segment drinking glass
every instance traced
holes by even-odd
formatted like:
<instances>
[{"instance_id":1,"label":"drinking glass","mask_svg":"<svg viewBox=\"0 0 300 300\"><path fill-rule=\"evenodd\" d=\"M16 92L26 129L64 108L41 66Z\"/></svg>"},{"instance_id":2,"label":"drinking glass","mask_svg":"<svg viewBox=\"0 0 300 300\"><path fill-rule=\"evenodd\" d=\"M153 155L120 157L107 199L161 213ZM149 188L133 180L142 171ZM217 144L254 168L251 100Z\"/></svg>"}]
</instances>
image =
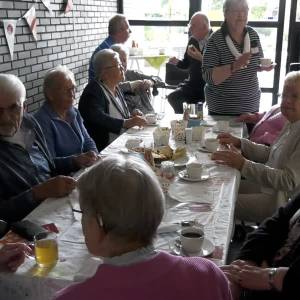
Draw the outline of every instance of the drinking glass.
<instances>
[{"instance_id":1,"label":"drinking glass","mask_svg":"<svg viewBox=\"0 0 300 300\"><path fill-rule=\"evenodd\" d=\"M36 235L35 235L34 239L35 249L35 258L37 263L40 267L47 268L54 266L57 263L58 259L58 250L57 237L55 233L49 232L45 232L47 233L40 233Z\"/></svg>"}]
</instances>

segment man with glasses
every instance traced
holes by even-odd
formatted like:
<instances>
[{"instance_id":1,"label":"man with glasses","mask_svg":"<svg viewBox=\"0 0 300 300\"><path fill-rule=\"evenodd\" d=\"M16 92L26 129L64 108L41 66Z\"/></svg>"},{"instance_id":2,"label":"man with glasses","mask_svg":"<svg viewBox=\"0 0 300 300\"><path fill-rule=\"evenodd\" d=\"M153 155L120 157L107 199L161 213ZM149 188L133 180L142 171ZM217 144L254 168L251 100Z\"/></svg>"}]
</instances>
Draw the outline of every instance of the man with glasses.
<instances>
[{"instance_id":1,"label":"man with glasses","mask_svg":"<svg viewBox=\"0 0 300 300\"><path fill-rule=\"evenodd\" d=\"M136 126L146 126L146 119L141 115L139 111L130 114L129 110L123 95L118 85L124 80L124 70L118 53L110 49L105 49L96 54L94 61L95 74L96 78L88 83L81 96L79 103L79 110L84 120L84 123L90 135L94 140L100 152L104 148L127 129Z\"/></svg>"},{"instance_id":2,"label":"man with glasses","mask_svg":"<svg viewBox=\"0 0 300 300\"><path fill-rule=\"evenodd\" d=\"M128 21L124 15L120 14L116 14L116 15L112 17L109 21L108 28L108 32L109 36L95 49L90 60L89 67L89 81L90 81L95 78L94 62L94 58L97 53L101 50L105 49L109 49L113 44L119 43L124 44L128 39L130 35L131 31Z\"/></svg>"},{"instance_id":3,"label":"man with glasses","mask_svg":"<svg viewBox=\"0 0 300 300\"><path fill-rule=\"evenodd\" d=\"M26 96L26 91L22 82L15 75L0 74L0 167L0 219L10 222L20 220L33 210L42 201L50 197L61 197L66 195L72 191L75 187L75 181L72 177L60 176L52 177L58 171L49 152L41 129L35 119L31 116L25 113L23 107Z\"/></svg>"}]
</instances>

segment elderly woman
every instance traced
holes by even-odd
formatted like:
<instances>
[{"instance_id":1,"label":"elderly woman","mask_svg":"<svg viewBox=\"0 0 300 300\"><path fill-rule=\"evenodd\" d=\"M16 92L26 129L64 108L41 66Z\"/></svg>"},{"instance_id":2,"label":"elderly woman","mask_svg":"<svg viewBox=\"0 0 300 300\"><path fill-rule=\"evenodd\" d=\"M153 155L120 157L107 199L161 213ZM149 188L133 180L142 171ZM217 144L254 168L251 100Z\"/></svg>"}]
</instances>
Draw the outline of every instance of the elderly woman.
<instances>
[{"instance_id":1,"label":"elderly woman","mask_svg":"<svg viewBox=\"0 0 300 300\"><path fill-rule=\"evenodd\" d=\"M257 75L257 71L266 70L270 70L274 67L260 67L260 58L263 57L263 53L258 34L251 27L246 26L248 17L248 4L246 0L225 0L223 7L225 21L222 25L221 29L217 30L211 37L207 45L202 64L203 77L206 82L205 93L209 114L234 115L239 115L243 113L253 113L259 111L260 93Z\"/></svg>"},{"instance_id":2,"label":"elderly woman","mask_svg":"<svg viewBox=\"0 0 300 300\"><path fill-rule=\"evenodd\" d=\"M199 299L199 293L202 299L208 300L212 299L219 300L231 299L228 283L219 268L211 262L203 258L197 257L177 257L164 252L156 251L153 246L153 240L164 213L164 196L155 174L145 162L137 158L129 160L121 156L114 156L106 158L80 177L78 184L80 195L80 205L83 213L82 220L82 225L86 243L91 254L102 257L104 262L93 277L82 283L71 286L60 292L56 299L62 300L73 299L99 299L100 294L102 299L141 299L145 300L160 299Z\"/></svg>"},{"instance_id":3,"label":"elderly woman","mask_svg":"<svg viewBox=\"0 0 300 300\"><path fill-rule=\"evenodd\" d=\"M282 205L288 199L292 192L300 183L300 71L288 73L285 79L282 96L281 109L282 114L287 120L286 124L278 138L271 146L260 145L245 139L240 139L225 133L218 136L220 143L229 145L228 151L218 151L212 154L212 159L222 164L228 165L241 171L241 175L246 179L241 181L238 198L236 205L236 217L241 220L260 222L274 213L278 207ZM236 147L241 149L241 153L237 151Z\"/></svg>"},{"instance_id":4,"label":"elderly woman","mask_svg":"<svg viewBox=\"0 0 300 300\"><path fill-rule=\"evenodd\" d=\"M94 67L96 74L96 79L89 82L82 94L79 103L79 110L84 120L87 129L89 133L95 141L99 152L103 149L125 130L134 126L146 126L146 119L140 115L135 113L131 116L123 95L118 86L118 84L124 80L124 69L119 57L119 54L110 49L105 49L100 51L95 55L94 62Z\"/></svg>"},{"instance_id":5,"label":"elderly woman","mask_svg":"<svg viewBox=\"0 0 300 300\"><path fill-rule=\"evenodd\" d=\"M61 165L70 172L75 171L83 167L89 166L97 160L97 155L98 151L94 142L89 135L83 124L83 121L79 112L73 105L75 97L75 87L76 87L74 75L66 66L57 66L49 71L45 76L43 87L44 93L46 100L35 116L42 128L46 139L49 150L55 160L56 165Z\"/></svg>"},{"instance_id":6,"label":"elderly woman","mask_svg":"<svg viewBox=\"0 0 300 300\"><path fill-rule=\"evenodd\" d=\"M150 113L154 113L154 110L151 104L151 90L150 90L154 83L151 76L144 75L144 74L137 71L127 69L128 56L127 52L125 48L122 44L115 44L111 46L111 49L118 53L124 69L125 75L125 82L120 83L120 87L123 93L130 112L133 113L137 108L144 114Z\"/></svg>"}]
</instances>

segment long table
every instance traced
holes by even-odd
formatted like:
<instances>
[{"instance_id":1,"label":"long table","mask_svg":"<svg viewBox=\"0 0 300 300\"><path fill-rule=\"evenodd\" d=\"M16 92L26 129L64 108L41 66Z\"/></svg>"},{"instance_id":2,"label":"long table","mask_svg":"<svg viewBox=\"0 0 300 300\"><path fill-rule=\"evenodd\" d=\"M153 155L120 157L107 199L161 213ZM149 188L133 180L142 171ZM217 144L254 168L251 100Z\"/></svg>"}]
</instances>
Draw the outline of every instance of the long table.
<instances>
[{"instance_id":1,"label":"long table","mask_svg":"<svg viewBox=\"0 0 300 300\"><path fill-rule=\"evenodd\" d=\"M215 250L209 258L219 265L225 263L232 232L234 208L240 179L239 172L228 167L217 165L210 160L209 154L198 151L200 143L192 143L186 147L189 157L196 156L198 160L205 164L210 176L209 180L193 183L184 181L176 177L172 180L167 180L159 176L159 169L156 170L160 181L166 193L166 212L160 232L165 232L158 235L154 245L159 249L171 252L174 250L174 243L179 236L178 231L181 221L195 221L203 225L206 237L214 244ZM74 282L82 280L93 275L102 260L90 256L85 245L80 222L81 215L73 212L72 208L78 208L78 191L74 190L68 197L57 199L47 199L26 218L41 225L55 223L59 230L59 252L60 260L54 268L47 271L37 267L33 258L28 258L16 273L0 273L0 291L1 299L11 300L22 299L51 299L56 291ZM147 127L141 130L134 128L129 130L117 139L102 152L103 156L116 153L124 155L130 158L131 154L124 151L125 145L128 138L136 137L141 138L145 143L151 142L155 127ZM181 191L181 201L171 198L168 191L175 190ZM240 137L243 130L242 126L231 127L231 132ZM170 143L172 147L183 146L183 142L176 142L171 139ZM207 136L216 136L211 127L207 127ZM193 194L195 198L185 201L185 193L189 195ZM161 121L161 125L168 125L170 120ZM209 118L208 123L212 124L216 121ZM79 171L75 176L81 175Z\"/></svg>"}]
</instances>

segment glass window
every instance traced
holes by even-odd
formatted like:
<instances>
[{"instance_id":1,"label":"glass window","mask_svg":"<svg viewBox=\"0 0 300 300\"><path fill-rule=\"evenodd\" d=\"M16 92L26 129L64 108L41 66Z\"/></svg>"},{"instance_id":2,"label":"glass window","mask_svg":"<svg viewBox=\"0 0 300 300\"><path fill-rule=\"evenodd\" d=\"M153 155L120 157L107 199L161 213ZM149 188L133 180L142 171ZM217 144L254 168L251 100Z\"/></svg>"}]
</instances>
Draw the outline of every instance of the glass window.
<instances>
[{"instance_id":1,"label":"glass window","mask_svg":"<svg viewBox=\"0 0 300 300\"><path fill-rule=\"evenodd\" d=\"M124 13L129 20L184 20L184 21L189 19L189 1L175 0L159 0L143 1L142 5L140 0L124 0Z\"/></svg>"},{"instance_id":2,"label":"glass window","mask_svg":"<svg viewBox=\"0 0 300 300\"><path fill-rule=\"evenodd\" d=\"M300 0L298 0L297 4L297 8L296 21L299 22L300 22Z\"/></svg>"},{"instance_id":3,"label":"glass window","mask_svg":"<svg viewBox=\"0 0 300 300\"><path fill-rule=\"evenodd\" d=\"M278 21L278 16L279 0L275 0L271 1L267 0L253 0L248 2L250 6L249 17L249 21ZM202 11L206 12L211 21L219 21L224 19L223 12L223 0L202 0Z\"/></svg>"}]
</instances>

